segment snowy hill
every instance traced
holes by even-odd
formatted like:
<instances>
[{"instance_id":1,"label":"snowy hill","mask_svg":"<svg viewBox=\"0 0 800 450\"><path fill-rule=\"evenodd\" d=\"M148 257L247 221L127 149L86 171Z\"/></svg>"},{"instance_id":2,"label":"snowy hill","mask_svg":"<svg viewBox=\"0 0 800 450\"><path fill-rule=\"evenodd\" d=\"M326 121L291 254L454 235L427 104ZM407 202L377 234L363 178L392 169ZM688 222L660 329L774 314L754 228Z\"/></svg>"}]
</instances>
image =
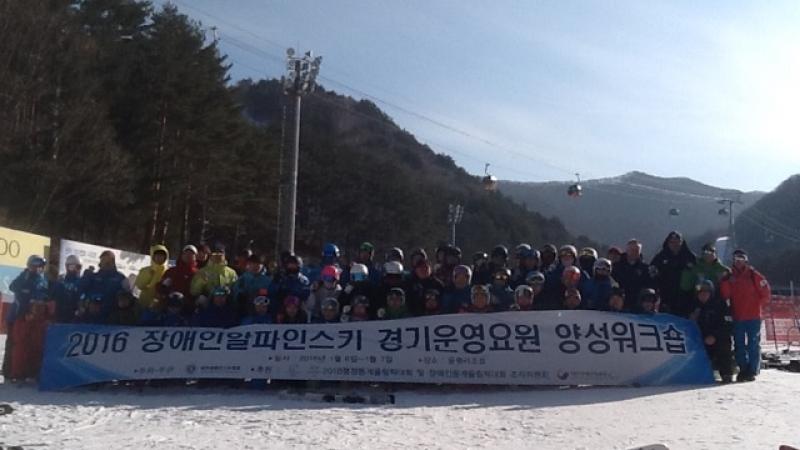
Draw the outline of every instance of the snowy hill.
<instances>
[{"instance_id":1,"label":"snowy hill","mask_svg":"<svg viewBox=\"0 0 800 450\"><path fill-rule=\"evenodd\" d=\"M652 257L661 246L663 240L670 230L677 229L689 239L711 230L727 229L728 217L717 214L721 206L715 200L719 198L739 198L743 203L738 211L743 210L763 196L763 192L742 192L710 186L685 177L665 178L634 171L616 177L582 181L583 195L580 199L570 198L566 192L571 182L524 183L501 181L499 187L501 192L543 215L558 217L572 234L587 236L594 240L610 245L623 245L629 238L636 237L645 243L645 257ZM669 215L672 209L680 210L680 215Z\"/></svg>"},{"instance_id":2,"label":"snowy hill","mask_svg":"<svg viewBox=\"0 0 800 450\"><path fill-rule=\"evenodd\" d=\"M800 432L796 420L796 402L800 395L800 375L767 369L755 383L697 388L526 388L426 387L398 389L394 405L377 406L329 404L282 399L274 389L261 392L228 389L152 388L140 394L132 390L98 391L81 390L65 393L42 393L31 387L0 385L0 402L11 403L16 412L0 418L0 446L21 445L25 448L94 449L190 448L195 449L295 448L390 449L424 448L583 449L625 449L649 443L663 443L674 449L777 449L779 444L800 445Z\"/></svg>"}]
</instances>

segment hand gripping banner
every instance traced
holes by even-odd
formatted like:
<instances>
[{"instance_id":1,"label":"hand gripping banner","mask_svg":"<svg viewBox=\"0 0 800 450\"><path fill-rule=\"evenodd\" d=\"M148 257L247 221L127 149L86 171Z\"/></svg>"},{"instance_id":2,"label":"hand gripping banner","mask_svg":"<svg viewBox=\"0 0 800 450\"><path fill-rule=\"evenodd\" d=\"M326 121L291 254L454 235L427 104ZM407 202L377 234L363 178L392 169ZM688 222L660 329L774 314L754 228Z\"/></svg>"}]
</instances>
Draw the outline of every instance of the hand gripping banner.
<instances>
[{"instance_id":1,"label":"hand gripping banner","mask_svg":"<svg viewBox=\"0 0 800 450\"><path fill-rule=\"evenodd\" d=\"M652 385L705 384L715 381L700 335L694 323L665 313L649 316L588 311L556 311L443 315L396 320L302 325L250 325L226 329L204 328L124 327L85 325L50 325L39 383L42 390L56 390L93 383L123 380L180 378L191 379L211 378L301 380L338 380L384 382L523 385Z\"/></svg>"}]
</instances>

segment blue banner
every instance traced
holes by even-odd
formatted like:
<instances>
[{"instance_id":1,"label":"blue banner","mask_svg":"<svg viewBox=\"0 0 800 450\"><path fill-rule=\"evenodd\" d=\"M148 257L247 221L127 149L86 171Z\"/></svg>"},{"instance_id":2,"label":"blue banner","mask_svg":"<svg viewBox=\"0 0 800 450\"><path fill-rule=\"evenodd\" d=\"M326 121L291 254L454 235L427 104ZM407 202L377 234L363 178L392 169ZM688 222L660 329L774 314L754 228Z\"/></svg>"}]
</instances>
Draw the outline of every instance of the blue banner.
<instances>
[{"instance_id":1,"label":"blue banner","mask_svg":"<svg viewBox=\"0 0 800 450\"><path fill-rule=\"evenodd\" d=\"M92 383L120 380L187 378L338 380L382 382L531 385L663 385L712 383L714 379L699 331L693 322L667 314L647 315L618 314L590 311L550 311L443 315L396 320L304 325L251 325L225 329L201 328L125 327L82 325L54 325L49 328L39 388L57 390Z\"/></svg>"}]
</instances>

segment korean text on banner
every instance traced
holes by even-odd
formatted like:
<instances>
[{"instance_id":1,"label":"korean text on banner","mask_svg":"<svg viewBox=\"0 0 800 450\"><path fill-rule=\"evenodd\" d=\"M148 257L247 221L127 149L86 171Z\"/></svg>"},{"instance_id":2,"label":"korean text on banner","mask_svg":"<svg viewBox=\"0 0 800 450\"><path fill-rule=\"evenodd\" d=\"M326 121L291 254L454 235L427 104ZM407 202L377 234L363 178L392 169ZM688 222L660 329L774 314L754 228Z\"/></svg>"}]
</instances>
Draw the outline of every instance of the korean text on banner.
<instances>
[{"instance_id":1,"label":"korean text on banner","mask_svg":"<svg viewBox=\"0 0 800 450\"><path fill-rule=\"evenodd\" d=\"M203 328L123 327L80 325L56 325L49 327L40 383L41 389L54 390L113 380L173 378L293 379L476 384L549 385L643 385L706 384L714 380L706 353L695 323L667 314L644 316L586 311L441 315L398 320L309 325L253 325L224 329Z\"/></svg>"}]
</instances>

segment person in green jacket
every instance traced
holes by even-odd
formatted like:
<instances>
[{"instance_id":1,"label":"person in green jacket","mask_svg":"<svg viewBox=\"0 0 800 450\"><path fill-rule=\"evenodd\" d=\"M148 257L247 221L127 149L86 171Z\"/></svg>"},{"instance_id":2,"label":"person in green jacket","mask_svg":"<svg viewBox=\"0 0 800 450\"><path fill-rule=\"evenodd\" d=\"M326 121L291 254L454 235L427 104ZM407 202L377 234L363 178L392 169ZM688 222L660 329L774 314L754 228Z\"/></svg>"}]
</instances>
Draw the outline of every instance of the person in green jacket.
<instances>
[{"instance_id":1,"label":"person in green jacket","mask_svg":"<svg viewBox=\"0 0 800 450\"><path fill-rule=\"evenodd\" d=\"M703 245L701 258L698 258L696 263L683 271L681 278L681 290L685 292L691 292L699 285L707 280L712 282L716 285L722 278L725 274L730 273L730 269L719 261L714 245L711 243Z\"/></svg>"},{"instance_id":2,"label":"person in green jacket","mask_svg":"<svg viewBox=\"0 0 800 450\"><path fill-rule=\"evenodd\" d=\"M139 297L139 305L144 308L148 308L156 296L156 291L161 279L167 268L167 262L169 257L169 253L166 247L162 245L155 245L151 247L150 255L151 257L151 265L141 269L135 281L135 286L141 291Z\"/></svg>"},{"instance_id":3,"label":"person in green jacket","mask_svg":"<svg viewBox=\"0 0 800 450\"><path fill-rule=\"evenodd\" d=\"M225 287L230 289L237 280L237 275L235 271L227 265L225 257L225 247L220 244L216 244L212 250L207 265L196 272L192 279L190 290L191 294L196 297L201 295L210 296L211 292L217 287Z\"/></svg>"}]
</instances>

